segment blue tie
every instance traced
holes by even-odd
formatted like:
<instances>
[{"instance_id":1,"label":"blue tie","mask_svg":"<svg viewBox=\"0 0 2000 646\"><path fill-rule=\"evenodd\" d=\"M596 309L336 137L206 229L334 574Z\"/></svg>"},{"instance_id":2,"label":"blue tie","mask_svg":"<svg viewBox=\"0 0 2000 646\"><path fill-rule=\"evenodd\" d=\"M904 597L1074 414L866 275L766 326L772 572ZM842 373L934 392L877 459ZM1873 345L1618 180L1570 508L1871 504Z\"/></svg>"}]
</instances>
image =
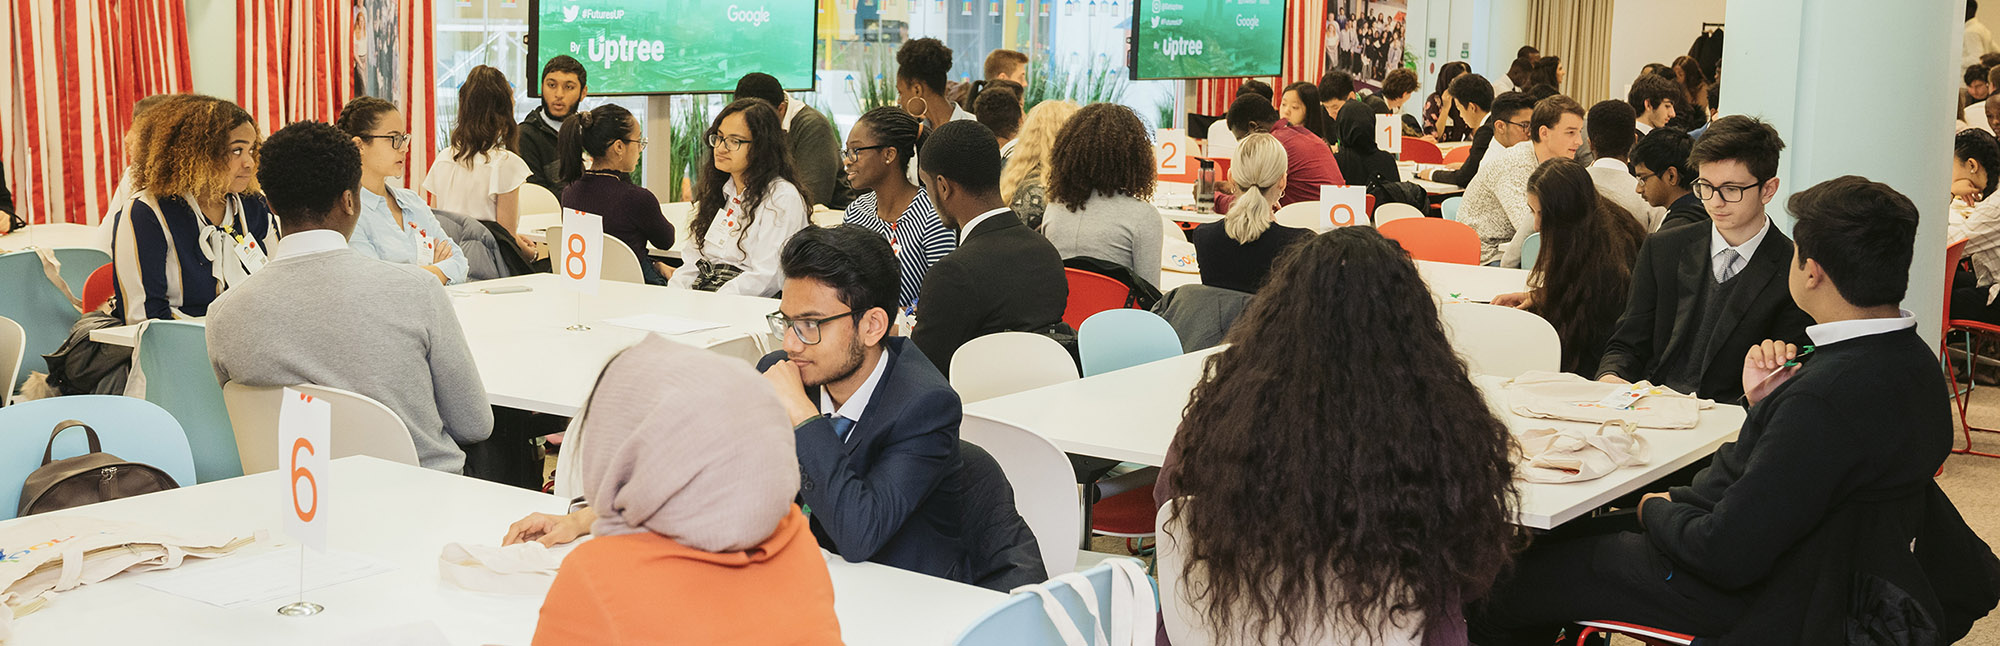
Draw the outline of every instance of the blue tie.
<instances>
[{"instance_id":1,"label":"blue tie","mask_svg":"<svg viewBox=\"0 0 2000 646\"><path fill-rule=\"evenodd\" d=\"M855 421L843 417L835 416L830 419L837 438L844 442Z\"/></svg>"}]
</instances>

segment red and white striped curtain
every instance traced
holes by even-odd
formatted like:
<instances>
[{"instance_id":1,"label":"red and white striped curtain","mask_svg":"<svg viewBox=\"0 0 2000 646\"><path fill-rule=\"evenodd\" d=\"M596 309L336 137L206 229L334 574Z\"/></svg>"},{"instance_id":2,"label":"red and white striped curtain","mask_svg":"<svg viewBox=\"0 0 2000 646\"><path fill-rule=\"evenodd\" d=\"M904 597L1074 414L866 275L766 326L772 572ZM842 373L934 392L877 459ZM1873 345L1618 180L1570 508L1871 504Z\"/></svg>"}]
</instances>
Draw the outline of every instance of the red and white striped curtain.
<instances>
[{"instance_id":1,"label":"red and white striped curtain","mask_svg":"<svg viewBox=\"0 0 2000 646\"><path fill-rule=\"evenodd\" d=\"M1326 17L1326 0L1290 0L1286 6L1287 17L1284 53L1280 76L1273 85L1279 90L1293 82L1317 82L1325 67L1324 37ZM1194 82L1194 104L1191 111L1199 114L1220 115L1225 113L1244 79L1207 79ZM1274 79L1264 78L1269 83Z\"/></svg>"},{"instance_id":2,"label":"red and white striped curtain","mask_svg":"<svg viewBox=\"0 0 2000 646\"><path fill-rule=\"evenodd\" d=\"M440 146L437 136L435 61L433 46L435 20L432 0L400 0L402 30L397 39L401 49L399 91L395 99L408 122L408 131L411 135L404 186L413 190L418 190Z\"/></svg>"},{"instance_id":3,"label":"red and white striped curtain","mask_svg":"<svg viewBox=\"0 0 2000 646\"><path fill-rule=\"evenodd\" d=\"M237 101L252 115L265 137L288 123L304 120L333 121L344 103L353 95L353 0L238 0L237 13L239 65L237 69Z\"/></svg>"},{"instance_id":4,"label":"red and white striped curtain","mask_svg":"<svg viewBox=\"0 0 2000 646\"><path fill-rule=\"evenodd\" d=\"M122 137L130 122L131 105L147 95L191 91L185 7L182 0L60 0L53 2L17 0L0 9L0 67L14 89L0 104L0 161L20 215L32 223L96 223L105 211L126 163Z\"/></svg>"}]
</instances>

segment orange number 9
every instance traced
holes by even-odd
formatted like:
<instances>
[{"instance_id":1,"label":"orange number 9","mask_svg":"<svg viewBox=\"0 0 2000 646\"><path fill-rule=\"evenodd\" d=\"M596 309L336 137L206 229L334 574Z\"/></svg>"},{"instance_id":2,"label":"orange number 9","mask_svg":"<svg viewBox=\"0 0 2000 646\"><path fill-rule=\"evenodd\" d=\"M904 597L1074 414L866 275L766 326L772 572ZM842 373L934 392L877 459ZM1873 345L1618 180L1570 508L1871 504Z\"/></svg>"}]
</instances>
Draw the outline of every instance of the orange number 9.
<instances>
[{"instance_id":1,"label":"orange number 9","mask_svg":"<svg viewBox=\"0 0 2000 646\"><path fill-rule=\"evenodd\" d=\"M1355 223L1355 214L1354 210L1350 205L1344 204L1337 204L1332 209L1330 218L1333 224L1337 226L1348 226Z\"/></svg>"}]
</instances>

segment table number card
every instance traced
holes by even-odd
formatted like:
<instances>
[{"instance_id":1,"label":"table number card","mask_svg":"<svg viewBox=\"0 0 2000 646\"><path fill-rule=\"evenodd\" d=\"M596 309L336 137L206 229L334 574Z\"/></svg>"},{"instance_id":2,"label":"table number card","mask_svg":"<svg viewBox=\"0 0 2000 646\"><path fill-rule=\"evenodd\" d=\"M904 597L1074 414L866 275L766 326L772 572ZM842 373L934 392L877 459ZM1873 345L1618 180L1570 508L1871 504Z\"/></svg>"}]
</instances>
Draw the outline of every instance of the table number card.
<instances>
[{"instance_id":1,"label":"table number card","mask_svg":"<svg viewBox=\"0 0 2000 646\"><path fill-rule=\"evenodd\" d=\"M294 539L315 550L326 551L327 520L323 503L328 484L331 404L289 388L284 388L279 410L278 429L279 465L287 475L285 530Z\"/></svg>"},{"instance_id":2,"label":"table number card","mask_svg":"<svg viewBox=\"0 0 2000 646\"><path fill-rule=\"evenodd\" d=\"M1321 187L1320 203L1323 209L1320 226L1322 231L1334 228L1370 224L1365 211L1366 205L1366 188L1361 186L1346 186L1326 185Z\"/></svg>"},{"instance_id":3,"label":"table number card","mask_svg":"<svg viewBox=\"0 0 2000 646\"><path fill-rule=\"evenodd\" d=\"M578 293L594 295L598 292L598 284L601 273L603 231L602 216L571 209L563 209L562 238L553 249L551 259L557 273L565 278L564 284Z\"/></svg>"},{"instance_id":4,"label":"table number card","mask_svg":"<svg viewBox=\"0 0 2000 646\"><path fill-rule=\"evenodd\" d=\"M1184 182L1194 182L1198 175L1198 167L1190 158L1192 144L1182 129L1164 128L1157 131L1157 138L1154 145L1156 156L1156 171L1159 181Z\"/></svg>"},{"instance_id":5,"label":"table number card","mask_svg":"<svg viewBox=\"0 0 2000 646\"><path fill-rule=\"evenodd\" d=\"M1375 128L1376 143L1379 150L1390 152L1400 157L1402 145L1402 139L1400 135L1401 117L1397 114L1377 114Z\"/></svg>"}]
</instances>

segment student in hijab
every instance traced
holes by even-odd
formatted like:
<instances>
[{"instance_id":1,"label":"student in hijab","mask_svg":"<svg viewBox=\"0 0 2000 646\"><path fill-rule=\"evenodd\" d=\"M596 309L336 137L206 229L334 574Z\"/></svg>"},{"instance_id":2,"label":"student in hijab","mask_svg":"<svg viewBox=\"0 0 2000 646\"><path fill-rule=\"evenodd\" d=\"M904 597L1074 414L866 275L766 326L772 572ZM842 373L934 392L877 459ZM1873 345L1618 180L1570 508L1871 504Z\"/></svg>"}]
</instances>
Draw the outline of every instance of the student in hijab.
<instances>
[{"instance_id":1,"label":"student in hijab","mask_svg":"<svg viewBox=\"0 0 2000 646\"><path fill-rule=\"evenodd\" d=\"M1378 149L1375 137L1375 112L1357 102L1348 102L1334 121L1333 128L1340 144L1334 156L1343 178L1351 185L1367 186L1401 180L1394 153Z\"/></svg>"}]
</instances>

